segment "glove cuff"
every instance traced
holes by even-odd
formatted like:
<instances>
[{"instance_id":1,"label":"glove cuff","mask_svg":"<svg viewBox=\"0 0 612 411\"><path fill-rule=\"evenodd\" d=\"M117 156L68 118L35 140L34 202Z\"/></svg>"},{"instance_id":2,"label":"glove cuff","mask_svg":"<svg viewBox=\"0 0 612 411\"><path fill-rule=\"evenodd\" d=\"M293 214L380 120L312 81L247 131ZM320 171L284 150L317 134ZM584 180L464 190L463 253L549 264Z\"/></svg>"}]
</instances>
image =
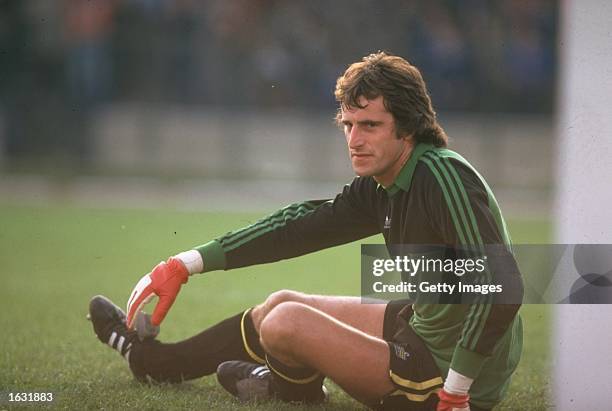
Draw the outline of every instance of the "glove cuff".
<instances>
[{"instance_id":1,"label":"glove cuff","mask_svg":"<svg viewBox=\"0 0 612 411\"><path fill-rule=\"evenodd\" d=\"M178 254L174 257L180 260L184 264L188 271L189 275L203 272L203 260L201 254L196 250L189 250Z\"/></svg>"},{"instance_id":2,"label":"glove cuff","mask_svg":"<svg viewBox=\"0 0 612 411\"><path fill-rule=\"evenodd\" d=\"M166 263L170 271L176 275L180 278L182 284L187 283L189 276L189 271L183 262L178 258L174 257L170 257Z\"/></svg>"},{"instance_id":3,"label":"glove cuff","mask_svg":"<svg viewBox=\"0 0 612 411\"><path fill-rule=\"evenodd\" d=\"M451 368L448 372L447 378L445 379L444 386L444 390L448 393L458 395L467 394L474 380L474 379L465 376L457 372Z\"/></svg>"},{"instance_id":4,"label":"glove cuff","mask_svg":"<svg viewBox=\"0 0 612 411\"><path fill-rule=\"evenodd\" d=\"M441 402L447 403L447 404L459 407L464 407L468 406L469 400L470 398L468 394L460 395L448 393L445 389L441 389L443 390L438 391L438 395Z\"/></svg>"}]
</instances>

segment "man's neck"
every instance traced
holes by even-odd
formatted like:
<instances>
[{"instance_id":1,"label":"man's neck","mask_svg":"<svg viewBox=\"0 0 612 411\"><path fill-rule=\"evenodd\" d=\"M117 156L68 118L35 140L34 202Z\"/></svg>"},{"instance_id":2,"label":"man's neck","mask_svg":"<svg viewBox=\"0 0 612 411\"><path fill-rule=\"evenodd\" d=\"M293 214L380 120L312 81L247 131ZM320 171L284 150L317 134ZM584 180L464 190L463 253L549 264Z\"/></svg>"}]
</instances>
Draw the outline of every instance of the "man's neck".
<instances>
[{"instance_id":1,"label":"man's neck","mask_svg":"<svg viewBox=\"0 0 612 411\"><path fill-rule=\"evenodd\" d=\"M406 144L405 148L397 159L388 171L384 174L380 176L374 176L375 181L381 185L386 188L392 185L410 157L415 145L412 141Z\"/></svg>"}]
</instances>

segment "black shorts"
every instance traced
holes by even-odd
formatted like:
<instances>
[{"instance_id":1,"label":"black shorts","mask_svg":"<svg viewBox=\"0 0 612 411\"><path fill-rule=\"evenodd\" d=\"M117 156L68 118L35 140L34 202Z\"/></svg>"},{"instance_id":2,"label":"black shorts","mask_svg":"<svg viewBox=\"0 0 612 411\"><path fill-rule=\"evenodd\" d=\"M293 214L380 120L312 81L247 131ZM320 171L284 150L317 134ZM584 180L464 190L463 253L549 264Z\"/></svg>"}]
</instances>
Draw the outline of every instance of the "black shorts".
<instances>
[{"instance_id":1,"label":"black shorts","mask_svg":"<svg viewBox=\"0 0 612 411\"><path fill-rule=\"evenodd\" d=\"M390 353L390 366L389 375L396 390L385 396L381 401L379 409L384 410L398 410L421 411L435 410L438 401L437 392L443 386L444 382L439 370L431 354L425 344L409 325L408 322L413 312L410 304L406 301L392 301L387 305L383 327L383 337L389 345Z\"/></svg>"},{"instance_id":2,"label":"black shorts","mask_svg":"<svg viewBox=\"0 0 612 411\"><path fill-rule=\"evenodd\" d=\"M390 378L396 389L381 399L379 410L427 411L435 410L438 402L437 391L443 387L444 383L443 378L431 353L423 341L414 331L409 322L413 312L408 300L397 300L389 303L386 308L383 327L383 337L389 345L390 353ZM485 411L475 406L470 404L471 411Z\"/></svg>"}]
</instances>

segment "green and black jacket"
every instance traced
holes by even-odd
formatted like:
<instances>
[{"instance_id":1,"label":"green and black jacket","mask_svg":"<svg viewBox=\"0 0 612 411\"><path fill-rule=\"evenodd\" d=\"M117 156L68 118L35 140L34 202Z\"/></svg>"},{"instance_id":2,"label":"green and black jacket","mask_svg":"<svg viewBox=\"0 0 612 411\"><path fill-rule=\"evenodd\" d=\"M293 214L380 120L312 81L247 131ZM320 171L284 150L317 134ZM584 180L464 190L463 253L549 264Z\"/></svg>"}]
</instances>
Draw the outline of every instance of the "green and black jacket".
<instances>
[{"instance_id":1,"label":"green and black jacket","mask_svg":"<svg viewBox=\"0 0 612 411\"><path fill-rule=\"evenodd\" d=\"M249 226L226 234L196 249L203 255L205 271L230 269L286 259L382 233L387 244L424 244L465 245L477 248L490 244L505 244L510 251L510 239L495 197L485 181L469 163L455 152L419 143L391 187L382 188L372 177L357 177L332 200L318 200L292 204ZM426 342L444 376L449 367L462 374L476 379L471 391L472 397L483 405L498 403L519 360L522 344L522 331L520 318L517 314L520 304L492 304L493 295L468 305L432 304L414 304L411 326ZM516 281L520 281L520 275L516 272ZM520 301L521 295L513 300Z\"/></svg>"}]
</instances>

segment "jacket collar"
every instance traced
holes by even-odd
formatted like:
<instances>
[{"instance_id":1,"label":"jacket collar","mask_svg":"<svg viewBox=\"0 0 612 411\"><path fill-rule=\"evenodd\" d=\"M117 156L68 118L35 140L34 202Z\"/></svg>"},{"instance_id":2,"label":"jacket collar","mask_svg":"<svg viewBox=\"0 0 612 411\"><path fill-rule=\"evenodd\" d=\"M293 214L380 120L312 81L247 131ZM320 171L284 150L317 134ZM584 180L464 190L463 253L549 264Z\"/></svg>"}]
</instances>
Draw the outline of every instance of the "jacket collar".
<instances>
[{"instance_id":1,"label":"jacket collar","mask_svg":"<svg viewBox=\"0 0 612 411\"><path fill-rule=\"evenodd\" d=\"M408 191L411 185L413 174L420 157L427 151L434 149L434 146L430 144L419 143L414 148L408 159L400 171L393 184L388 187L384 187L388 194L391 196L395 195L399 190Z\"/></svg>"}]
</instances>

